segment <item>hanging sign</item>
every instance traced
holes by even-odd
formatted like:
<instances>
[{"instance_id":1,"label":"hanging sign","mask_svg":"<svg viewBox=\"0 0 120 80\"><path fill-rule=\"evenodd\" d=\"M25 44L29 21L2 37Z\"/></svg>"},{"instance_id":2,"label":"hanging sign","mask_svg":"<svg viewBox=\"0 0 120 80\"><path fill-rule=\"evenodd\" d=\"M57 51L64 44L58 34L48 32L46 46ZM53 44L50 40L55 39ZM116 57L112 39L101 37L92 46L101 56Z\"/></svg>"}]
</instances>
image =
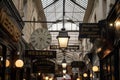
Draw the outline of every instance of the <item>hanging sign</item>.
<instances>
[{"instance_id":1,"label":"hanging sign","mask_svg":"<svg viewBox=\"0 0 120 80\"><path fill-rule=\"evenodd\" d=\"M79 49L79 45L68 45L67 49L74 49L78 50ZM50 45L50 49L59 49L59 46L57 45Z\"/></svg>"},{"instance_id":2,"label":"hanging sign","mask_svg":"<svg viewBox=\"0 0 120 80\"><path fill-rule=\"evenodd\" d=\"M98 23L80 23L79 28L79 38L99 38L100 36L100 26L99 28Z\"/></svg>"},{"instance_id":3,"label":"hanging sign","mask_svg":"<svg viewBox=\"0 0 120 80\"><path fill-rule=\"evenodd\" d=\"M71 66L75 68L84 67L86 66L84 62L82 61L73 61L71 64Z\"/></svg>"},{"instance_id":4,"label":"hanging sign","mask_svg":"<svg viewBox=\"0 0 120 80\"><path fill-rule=\"evenodd\" d=\"M39 60L33 63L33 72L37 72L48 73L54 73L55 71L55 63L51 61L47 60Z\"/></svg>"},{"instance_id":5,"label":"hanging sign","mask_svg":"<svg viewBox=\"0 0 120 80\"><path fill-rule=\"evenodd\" d=\"M30 56L32 58L33 57L34 58L38 57L39 58L56 58L56 51L44 50L26 50L25 53L26 51L26 56Z\"/></svg>"}]
</instances>

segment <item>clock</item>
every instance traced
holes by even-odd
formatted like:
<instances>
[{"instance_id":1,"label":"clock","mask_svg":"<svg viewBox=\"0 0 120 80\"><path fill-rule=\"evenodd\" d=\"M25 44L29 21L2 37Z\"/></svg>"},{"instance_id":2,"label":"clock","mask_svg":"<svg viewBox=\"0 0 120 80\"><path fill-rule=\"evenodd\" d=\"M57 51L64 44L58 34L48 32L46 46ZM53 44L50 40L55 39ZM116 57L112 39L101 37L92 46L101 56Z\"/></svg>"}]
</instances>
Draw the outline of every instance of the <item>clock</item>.
<instances>
[{"instance_id":1,"label":"clock","mask_svg":"<svg viewBox=\"0 0 120 80\"><path fill-rule=\"evenodd\" d=\"M30 43L36 48L34 49L40 49L41 50L48 47L50 45L51 41L51 36L50 32L46 29L42 28L39 28L34 31L33 32L31 35L30 39Z\"/></svg>"}]
</instances>

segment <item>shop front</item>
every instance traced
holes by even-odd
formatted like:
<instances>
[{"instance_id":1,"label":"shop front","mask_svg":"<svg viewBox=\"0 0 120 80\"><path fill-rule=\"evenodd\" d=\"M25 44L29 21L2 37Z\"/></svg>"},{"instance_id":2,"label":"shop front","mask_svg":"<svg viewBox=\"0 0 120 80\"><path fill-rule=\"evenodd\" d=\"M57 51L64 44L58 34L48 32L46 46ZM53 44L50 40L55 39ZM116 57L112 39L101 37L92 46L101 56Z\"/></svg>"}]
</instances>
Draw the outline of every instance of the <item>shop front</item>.
<instances>
[{"instance_id":1,"label":"shop front","mask_svg":"<svg viewBox=\"0 0 120 80\"><path fill-rule=\"evenodd\" d=\"M98 53L98 55L100 59L100 80L119 80L120 78L120 0L116 0L116 3L115 4L111 10L106 20L106 29L105 27L106 32L105 32L103 37L105 41L105 44L107 45L104 45L101 51L101 52Z\"/></svg>"},{"instance_id":2,"label":"shop front","mask_svg":"<svg viewBox=\"0 0 120 80\"><path fill-rule=\"evenodd\" d=\"M18 52L22 52L23 50L22 45L23 47L22 37L21 39L22 34L21 32L24 24L22 22L20 23L15 20L18 19L16 20L21 20L21 19L18 13L11 0L7 1L9 0L1 0L0 3L0 80L17 80L15 79L16 73L15 65L14 63L17 57L18 57L17 54Z\"/></svg>"}]
</instances>

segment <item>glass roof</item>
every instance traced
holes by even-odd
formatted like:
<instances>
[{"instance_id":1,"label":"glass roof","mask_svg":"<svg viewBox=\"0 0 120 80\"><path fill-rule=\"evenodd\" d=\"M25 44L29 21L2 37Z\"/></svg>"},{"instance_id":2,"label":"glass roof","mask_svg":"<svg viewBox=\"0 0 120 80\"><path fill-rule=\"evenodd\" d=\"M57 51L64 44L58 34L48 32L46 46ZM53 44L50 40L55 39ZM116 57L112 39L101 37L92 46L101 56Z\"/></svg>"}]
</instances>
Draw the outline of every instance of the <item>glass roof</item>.
<instances>
[{"instance_id":1,"label":"glass roof","mask_svg":"<svg viewBox=\"0 0 120 80\"><path fill-rule=\"evenodd\" d=\"M82 22L84 17L85 11L87 7L88 0L65 0L65 16L64 16L66 20L65 22L68 22L76 24L78 27L79 23L80 23ZM48 22L50 21L50 23L47 23L48 29L50 30L54 29L53 30L59 29L58 30L60 29L58 28L55 28L54 25L52 26L52 24L62 22L63 14L63 0L42 0L42 3L44 10L45 15ZM71 30L75 28L72 28L70 27ZM50 28L52 27L53 27L56 29ZM77 27L76 30L78 29Z\"/></svg>"},{"instance_id":2,"label":"glass roof","mask_svg":"<svg viewBox=\"0 0 120 80\"><path fill-rule=\"evenodd\" d=\"M68 22L64 24L66 25L64 26L66 30L79 30L79 28L80 27L76 26L76 24ZM57 30L60 31L63 25L62 23L56 23L58 24L53 24L52 27L49 28L50 32L51 31Z\"/></svg>"},{"instance_id":3,"label":"glass roof","mask_svg":"<svg viewBox=\"0 0 120 80\"><path fill-rule=\"evenodd\" d=\"M63 29L63 18L65 23L64 26L64 27L68 32L69 37L70 35L69 45L68 43L69 47L71 45L80 45L79 40L78 42L79 28L79 23L82 23L84 16L87 6L88 0L66 0L64 1L65 3L64 2L63 4L63 0L40 0L42 1L43 9L44 7L44 12L46 17L48 29L50 31L52 38L51 46L52 45L58 45L58 42L56 38L59 32L59 29L60 31L62 27ZM66 53L66 57L65 57L67 61L71 62L73 60L73 56L76 60L79 60L80 57L78 55L82 53L80 51L76 52L74 50L74 53L70 51ZM63 56L61 52L60 53L58 52L60 54L57 54L57 61L59 64L63 58ZM64 15L64 19L63 17L63 13L65 13ZM73 53L74 55L70 55ZM75 52L76 54L74 54ZM81 48L80 49L81 51Z\"/></svg>"}]
</instances>

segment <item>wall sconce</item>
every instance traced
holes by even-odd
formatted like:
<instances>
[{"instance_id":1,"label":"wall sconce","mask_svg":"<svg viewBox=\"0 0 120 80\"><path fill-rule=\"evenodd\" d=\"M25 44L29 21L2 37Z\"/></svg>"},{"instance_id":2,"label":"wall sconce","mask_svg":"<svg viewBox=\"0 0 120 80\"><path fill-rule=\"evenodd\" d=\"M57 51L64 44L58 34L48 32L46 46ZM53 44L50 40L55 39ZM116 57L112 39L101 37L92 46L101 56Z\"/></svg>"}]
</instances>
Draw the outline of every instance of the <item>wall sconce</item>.
<instances>
[{"instance_id":1,"label":"wall sconce","mask_svg":"<svg viewBox=\"0 0 120 80\"><path fill-rule=\"evenodd\" d=\"M7 58L6 60L6 67L9 67L10 66L10 62Z\"/></svg>"},{"instance_id":2,"label":"wall sconce","mask_svg":"<svg viewBox=\"0 0 120 80\"><path fill-rule=\"evenodd\" d=\"M88 75L89 74L85 73L84 72L83 77L87 78L85 77L88 77Z\"/></svg>"},{"instance_id":3,"label":"wall sconce","mask_svg":"<svg viewBox=\"0 0 120 80\"><path fill-rule=\"evenodd\" d=\"M100 46L96 51L96 53L98 53L103 50L102 49Z\"/></svg>"},{"instance_id":4,"label":"wall sconce","mask_svg":"<svg viewBox=\"0 0 120 80\"><path fill-rule=\"evenodd\" d=\"M120 21L118 19L115 23L115 27L117 31L120 31Z\"/></svg>"},{"instance_id":5,"label":"wall sconce","mask_svg":"<svg viewBox=\"0 0 120 80\"><path fill-rule=\"evenodd\" d=\"M97 66L93 66L92 68L93 72L95 72L97 78L99 78L99 67ZM94 77L94 76L93 75L93 77Z\"/></svg>"},{"instance_id":6,"label":"wall sconce","mask_svg":"<svg viewBox=\"0 0 120 80\"><path fill-rule=\"evenodd\" d=\"M38 75L40 76L41 74L39 71Z\"/></svg>"},{"instance_id":7,"label":"wall sconce","mask_svg":"<svg viewBox=\"0 0 120 80\"><path fill-rule=\"evenodd\" d=\"M18 58L15 62L15 66L18 68L22 68L24 65L24 64L23 60L19 59Z\"/></svg>"},{"instance_id":8,"label":"wall sconce","mask_svg":"<svg viewBox=\"0 0 120 80\"><path fill-rule=\"evenodd\" d=\"M48 80L50 78L47 76L46 75L45 80Z\"/></svg>"},{"instance_id":9,"label":"wall sconce","mask_svg":"<svg viewBox=\"0 0 120 80\"><path fill-rule=\"evenodd\" d=\"M65 57L62 62L62 68L66 68L67 67L67 63L65 59Z\"/></svg>"},{"instance_id":10,"label":"wall sconce","mask_svg":"<svg viewBox=\"0 0 120 80\"><path fill-rule=\"evenodd\" d=\"M90 78L94 77L93 76L92 72L91 74L90 72Z\"/></svg>"},{"instance_id":11,"label":"wall sconce","mask_svg":"<svg viewBox=\"0 0 120 80\"><path fill-rule=\"evenodd\" d=\"M111 54L109 53L113 50L109 49L106 49L104 52L104 56L103 57L107 56L109 54Z\"/></svg>"},{"instance_id":12,"label":"wall sconce","mask_svg":"<svg viewBox=\"0 0 120 80\"><path fill-rule=\"evenodd\" d=\"M113 23L110 23L109 26L112 27L113 27Z\"/></svg>"},{"instance_id":13,"label":"wall sconce","mask_svg":"<svg viewBox=\"0 0 120 80\"><path fill-rule=\"evenodd\" d=\"M93 72L98 72L99 70L98 66L93 66L92 68Z\"/></svg>"},{"instance_id":14,"label":"wall sconce","mask_svg":"<svg viewBox=\"0 0 120 80\"><path fill-rule=\"evenodd\" d=\"M119 19L116 20L114 26L115 24L116 33L116 37L119 41L120 37L120 16Z\"/></svg>"},{"instance_id":15,"label":"wall sconce","mask_svg":"<svg viewBox=\"0 0 120 80\"><path fill-rule=\"evenodd\" d=\"M53 80L52 76L50 79L49 77L49 80Z\"/></svg>"},{"instance_id":16,"label":"wall sconce","mask_svg":"<svg viewBox=\"0 0 120 80\"><path fill-rule=\"evenodd\" d=\"M81 80L78 76L77 80Z\"/></svg>"},{"instance_id":17,"label":"wall sconce","mask_svg":"<svg viewBox=\"0 0 120 80\"><path fill-rule=\"evenodd\" d=\"M25 78L22 80L27 80Z\"/></svg>"}]
</instances>

